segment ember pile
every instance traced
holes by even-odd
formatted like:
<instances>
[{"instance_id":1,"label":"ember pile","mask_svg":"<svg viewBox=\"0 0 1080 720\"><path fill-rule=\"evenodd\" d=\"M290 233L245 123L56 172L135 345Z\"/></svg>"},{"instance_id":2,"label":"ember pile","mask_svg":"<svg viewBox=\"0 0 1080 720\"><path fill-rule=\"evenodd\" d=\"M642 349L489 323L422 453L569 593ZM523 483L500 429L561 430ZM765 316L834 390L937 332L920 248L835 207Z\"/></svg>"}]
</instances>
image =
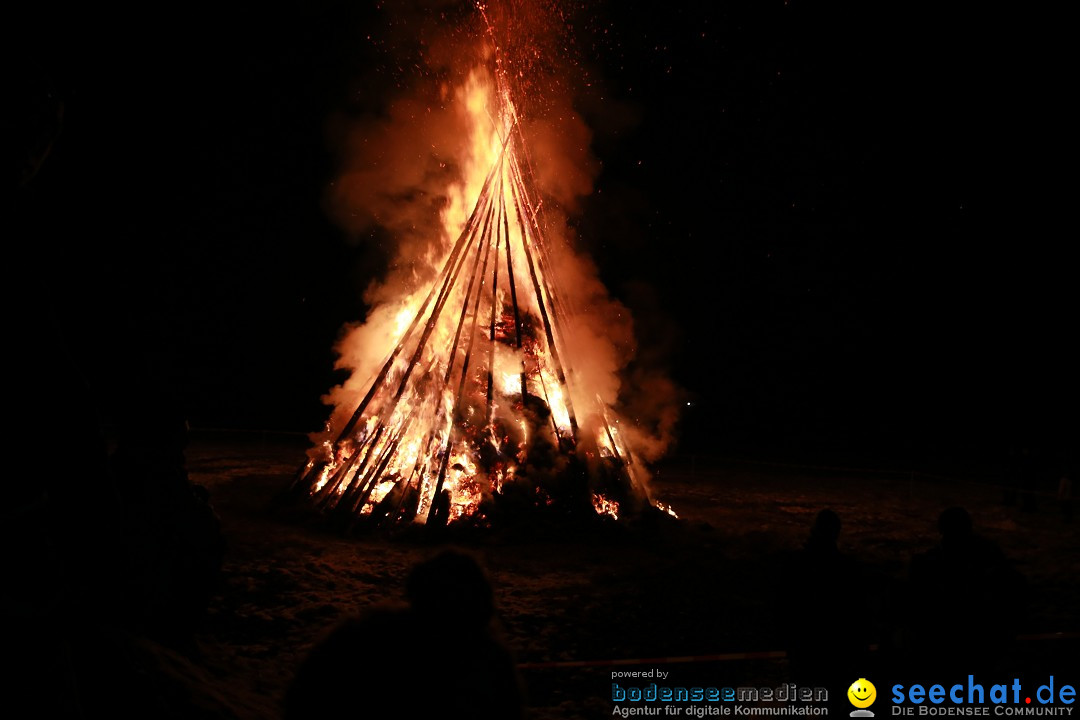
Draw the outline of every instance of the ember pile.
<instances>
[{"instance_id":1,"label":"ember pile","mask_svg":"<svg viewBox=\"0 0 1080 720\"><path fill-rule=\"evenodd\" d=\"M615 518L656 508L675 514L649 498L644 473L614 411L576 377L588 358L574 356L577 306L559 289L559 261L547 232L542 203L508 78L496 68L475 70L457 96L472 118L471 156L461 166L473 169L463 184L463 202L472 209L448 235L457 239L437 258L425 258L438 272L396 302L380 369L373 372L352 412L333 415L294 487L310 496L318 508L360 522L381 525L400 523L491 525L522 513L552 513L567 517Z\"/></svg>"}]
</instances>

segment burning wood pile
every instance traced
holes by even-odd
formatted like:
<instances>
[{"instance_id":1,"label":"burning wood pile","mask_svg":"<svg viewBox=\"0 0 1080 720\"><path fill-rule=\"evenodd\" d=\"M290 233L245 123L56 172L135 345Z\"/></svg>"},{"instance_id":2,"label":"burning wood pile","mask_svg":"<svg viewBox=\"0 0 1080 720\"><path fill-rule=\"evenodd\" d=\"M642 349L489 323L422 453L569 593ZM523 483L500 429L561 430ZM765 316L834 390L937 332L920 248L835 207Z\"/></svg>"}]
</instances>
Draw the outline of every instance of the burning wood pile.
<instances>
[{"instance_id":1,"label":"burning wood pile","mask_svg":"<svg viewBox=\"0 0 1080 720\"><path fill-rule=\"evenodd\" d=\"M649 498L643 472L620 420L598 393L582 385L580 370L588 358L574 356L574 315L583 311L560 290L557 250L549 240L541 200L517 110L504 74L495 73L493 81L474 83L466 102L474 118L472 193L464 194L471 207L451 246L431 261L435 276L396 303L381 367L373 369L351 413L336 412L294 487L310 496L317 508L363 524L386 525L399 523L492 525L525 513L546 513L568 518L614 518L658 509L675 514Z\"/></svg>"}]
</instances>

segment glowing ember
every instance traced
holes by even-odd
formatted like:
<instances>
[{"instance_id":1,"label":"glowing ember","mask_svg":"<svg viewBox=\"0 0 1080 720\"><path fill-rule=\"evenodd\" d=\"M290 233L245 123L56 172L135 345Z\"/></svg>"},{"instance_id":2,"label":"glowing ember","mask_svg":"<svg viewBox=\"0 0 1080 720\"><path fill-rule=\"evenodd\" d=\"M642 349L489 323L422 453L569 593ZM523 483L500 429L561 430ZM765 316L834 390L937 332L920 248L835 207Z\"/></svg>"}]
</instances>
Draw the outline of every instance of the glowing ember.
<instances>
[{"instance_id":1,"label":"glowing ember","mask_svg":"<svg viewBox=\"0 0 1080 720\"><path fill-rule=\"evenodd\" d=\"M604 515L608 515L614 519L618 519L619 503L606 499L603 495L597 494L592 496L592 503L597 514Z\"/></svg>"},{"instance_id":2,"label":"glowing ember","mask_svg":"<svg viewBox=\"0 0 1080 720\"><path fill-rule=\"evenodd\" d=\"M521 124L505 72L477 67L451 96L467 116L470 129L459 164L463 179L450 189L442 220L446 237L457 239L429 258L433 277L425 285L373 309L368 321L373 330L363 337L368 347L382 343L384 361L374 377L358 378L366 383L351 415L336 414L327 425L327 433L298 483L321 507L385 522L406 521L441 524L488 516L503 504L528 500L533 507L590 508L598 514L618 518L621 509L649 504L634 456L611 408L596 393L574 381L588 365L571 310L559 288L559 250L549 240Z\"/></svg>"},{"instance_id":3,"label":"glowing ember","mask_svg":"<svg viewBox=\"0 0 1080 720\"><path fill-rule=\"evenodd\" d=\"M677 519L678 515L671 506L661 502L655 502L655 507L660 510Z\"/></svg>"}]
</instances>

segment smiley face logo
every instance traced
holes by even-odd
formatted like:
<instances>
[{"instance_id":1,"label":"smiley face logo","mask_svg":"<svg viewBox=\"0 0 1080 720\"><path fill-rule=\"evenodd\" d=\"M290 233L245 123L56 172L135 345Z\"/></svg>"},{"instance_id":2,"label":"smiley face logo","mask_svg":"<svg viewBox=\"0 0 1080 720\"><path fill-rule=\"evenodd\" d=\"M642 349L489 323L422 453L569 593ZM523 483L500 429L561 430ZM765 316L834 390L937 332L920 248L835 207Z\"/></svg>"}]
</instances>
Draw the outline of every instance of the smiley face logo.
<instances>
[{"instance_id":1,"label":"smiley face logo","mask_svg":"<svg viewBox=\"0 0 1080 720\"><path fill-rule=\"evenodd\" d=\"M860 678L849 687L847 694L849 700L854 707L862 709L866 708L873 704L876 698L876 689L874 685L864 678Z\"/></svg>"}]
</instances>

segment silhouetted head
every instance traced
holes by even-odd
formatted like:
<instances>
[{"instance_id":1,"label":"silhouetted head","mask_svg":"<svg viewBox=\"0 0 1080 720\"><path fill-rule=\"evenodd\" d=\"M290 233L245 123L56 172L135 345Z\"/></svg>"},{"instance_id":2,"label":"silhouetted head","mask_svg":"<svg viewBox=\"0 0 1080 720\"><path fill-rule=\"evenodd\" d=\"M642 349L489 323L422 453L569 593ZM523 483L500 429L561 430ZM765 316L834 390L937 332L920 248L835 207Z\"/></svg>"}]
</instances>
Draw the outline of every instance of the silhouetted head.
<instances>
[{"instance_id":1,"label":"silhouetted head","mask_svg":"<svg viewBox=\"0 0 1080 720\"><path fill-rule=\"evenodd\" d=\"M973 529L971 517L966 510L961 507L952 507L942 512L938 520L938 527L944 540L948 541L967 537L971 535Z\"/></svg>"},{"instance_id":2,"label":"silhouetted head","mask_svg":"<svg viewBox=\"0 0 1080 720\"><path fill-rule=\"evenodd\" d=\"M427 616L453 618L475 628L483 628L494 616L494 599L492 587L479 563L469 554L455 550L447 550L415 566L408 577L406 585L407 595L412 606L417 613Z\"/></svg>"},{"instance_id":3,"label":"silhouetted head","mask_svg":"<svg viewBox=\"0 0 1080 720\"><path fill-rule=\"evenodd\" d=\"M810 536L811 542L835 544L839 537L841 526L841 521L838 515L833 511L829 509L823 509L817 515Z\"/></svg>"}]
</instances>

